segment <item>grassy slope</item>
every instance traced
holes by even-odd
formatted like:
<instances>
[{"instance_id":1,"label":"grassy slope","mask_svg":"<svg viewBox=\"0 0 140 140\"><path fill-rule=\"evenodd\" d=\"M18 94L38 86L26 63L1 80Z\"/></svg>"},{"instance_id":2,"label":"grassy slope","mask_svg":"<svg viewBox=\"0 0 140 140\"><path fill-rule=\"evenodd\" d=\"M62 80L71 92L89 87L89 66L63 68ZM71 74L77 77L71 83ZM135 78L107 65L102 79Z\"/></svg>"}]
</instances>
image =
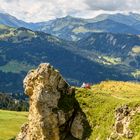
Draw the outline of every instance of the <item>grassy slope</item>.
<instances>
[{"instance_id":1,"label":"grassy slope","mask_svg":"<svg viewBox=\"0 0 140 140\"><path fill-rule=\"evenodd\" d=\"M140 84L136 84L128 82L124 82L106 81L94 86L90 89L89 90L81 88L77 88L76 93L76 98L79 102L81 107L86 115L90 125L91 126L93 131L92 132L90 136L90 140L96 140L97 137L100 140L106 140L106 139L111 133L113 129L113 125L115 118L114 113L115 115L115 108L119 107L122 105L127 104L133 107L136 105L140 105ZM19 131L20 127L26 120L27 113L23 112L20 113L18 112L2 111L1 109L0 114L0 140L7 140L12 137L16 135ZM132 122L130 126L130 127L135 133L135 137L134 135L133 140L140 140L140 114L136 114L132 119ZM125 140L127 139L123 139L121 140Z\"/></svg>"},{"instance_id":2,"label":"grassy slope","mask_svg":"<svg viewBox=\"0 0 140 140\"><path fill-rule=\"evenodd\" d=\"M140 105L140 84L136 84L127 82L122 82L108 81L106 82L101 82L100 84L93 86L90 90L78 88L76 92L76 97L79 102L81 107L86 115L90 125L91 126L93 131L92 132L90 138L90 140L96 140L97 137L100 140L106 140L106 139L111 133L113 129L113 126L115 118L115 108L119 107L122 105L127 104L133 107L136 105ZM133 140L140 140L140 114L137 114L133 119L130 127L135 133L135 137L134 135Z\"/></svg>"},{"instance_id":3,"label":"grassy slope","mask_svg":"<svg viewBox=\"0 0 140 140\"><path fill-rule=\"evenodd\" d=\"M14 60L11 60L10 62L3 66L0 66L0 71L7 73L9 72L16 73L20 73L21 71L25 71L25 72L30 70L31 69L35 67L33 66L32 66L23 62L19 62Z\"/></svg>"},{"instance_id":4,"label":"grassy slope","mask_svg":"<svg viewBox=\"0 0 140 140\"><path fill-rule=\"evenodd\" d=\"M26 121L27 117L27 113L25 112L20 112L8 111L0 110L0 140L8 140L12 138L17 135L17 134L19 131L22 124Z\"/></svg>"}]
</instances>

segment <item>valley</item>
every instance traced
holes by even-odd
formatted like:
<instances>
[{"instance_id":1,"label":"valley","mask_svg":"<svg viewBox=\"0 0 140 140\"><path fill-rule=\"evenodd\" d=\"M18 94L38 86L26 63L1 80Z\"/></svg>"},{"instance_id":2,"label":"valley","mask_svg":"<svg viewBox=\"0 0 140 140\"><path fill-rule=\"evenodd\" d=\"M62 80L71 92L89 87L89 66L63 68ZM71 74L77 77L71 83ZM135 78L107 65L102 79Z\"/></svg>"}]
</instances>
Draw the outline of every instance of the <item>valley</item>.
<instances>
[{"instance_id":1,"label":"valley","mask_svg":"<svg viewBox=\"0 0 140 140\"><path fill-rule=\"evenodd\" d=\"M130 12L129 14L115 13L117 14L100 14L93 18L87 19L69 15L44 21L36 22L26 22L6 13L0 13L0 110L0 140L24 140L28 140L24 137L32 136L37 140L46 137L50 140L56 140L60 137L61 140L127 140L129 139L136 140L140 139L140 82L140 14ZM90 87L80 87L84 83Z\"/></svg>"},{"instance_id":2,"label":"valley","mask_svg":"<svg viewBox=\"0 0 140 140\"><path fill-rule=\"evenodd\" d=\"M68 82L73 85L80 85L84 82L97 83L108 79L112 80L135 81L139 81L140 79L139 73L140 63L140 57L139 52L140 40L139 35L131 35L112 33L94 33L76 42L68 41L63 40L49 34L41 32L37 32L24 28L15 28L1 25L0 32L1 30L0 39L0 56L1 60L0 65L0 77L1 75L0 83L1 81L0 90L3 92L15 92L23 93L22 80L26 74L30 69L33 69L37 66L42 62L49 62L62 72L62 73Z\"/></svg>"}]
</instances>

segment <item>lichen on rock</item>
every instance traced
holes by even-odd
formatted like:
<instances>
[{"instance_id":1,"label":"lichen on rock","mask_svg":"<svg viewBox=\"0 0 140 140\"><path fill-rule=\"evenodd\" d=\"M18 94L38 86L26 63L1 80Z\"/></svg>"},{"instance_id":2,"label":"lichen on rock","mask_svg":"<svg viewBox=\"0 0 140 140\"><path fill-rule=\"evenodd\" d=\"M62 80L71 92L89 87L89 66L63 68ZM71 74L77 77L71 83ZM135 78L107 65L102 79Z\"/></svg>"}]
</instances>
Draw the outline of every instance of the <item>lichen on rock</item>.
<instances>
[{"instance_id":1,"label":"lichen on rock","mask_svg":"<svg viewBox=\"0 0 140 140\"><path fill-rule=\"evenodd\" d=\"M50 64L46 63L44 63L39 65L39 67L35 70L30 71L27 75L24 80L24 84L25 94L29 96L29 105L30 103L29 111L28 122L27 124L23 126L21 131L17 137L16 140L61 140L66 139L70 134L72 138L82 139L83 135L83 129L82 118L82 112L80 117L79 115L78 104L74 96L74 89L72 89L69 85L63 78L59 72L53 68ZM76 131L78 132L73 132Z\"/></svg>"}]
</instances>

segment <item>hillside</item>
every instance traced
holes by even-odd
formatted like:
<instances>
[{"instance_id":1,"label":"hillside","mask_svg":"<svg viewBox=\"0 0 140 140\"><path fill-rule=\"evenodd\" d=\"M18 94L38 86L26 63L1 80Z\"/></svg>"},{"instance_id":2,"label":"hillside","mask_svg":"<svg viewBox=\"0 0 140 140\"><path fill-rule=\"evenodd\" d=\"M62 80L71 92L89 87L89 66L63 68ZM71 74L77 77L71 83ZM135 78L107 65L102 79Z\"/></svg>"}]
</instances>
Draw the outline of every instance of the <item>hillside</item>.
<instances>
[{"instance_id":1,"label":"hillside","mask_svg":"<svg viewBox=\"0 0 140 140\"><path fill-rule=\"evenodd\" d=\"M90 135L90 140L94 140L97 138L103 140L109 136L112 132L113 129L114 131L113 125L115 121L115 109L125 105L128 105L131 109L140 106L140 84L128 82L106 81L104 82L99 83L101 84L93 85L91 89L88 89L78 88L77 87L75 96L78 101L80 105L80 106L85 114L92 129L93 130ZM26 122L26 117L27 113L19 113L8 111L2 111L1 109L0 114L0 120L4 120L0 122L0 132L1 140L7 140L10 138L14 137L19 131L20 126L25 122ZM138 113L132 117L130 125L130 129L134 132L134 136L131 140L139 140L140 138L139 132L140 130L139 121L140 123L140 114ZM127 138L123 139L122 137L121 140L127 140ZM87 133L91 132L86 129Z\"/></svg>"},{"instance_id":2,"label":"hillside","mask_svg":"<svg viewBox=\"0 0 140 140\"><path fill-rule=\"evenodd\" d=\"M140 45L140 40L139 35L126 35L122 34L104 33L94 33L89 36L85 38L84 38L77 42L78 43L77 45L80 49L84 49L86 53L87 51L88 56L91 60L95 60L100 63L106 65L111 66L109 67L114 67L119 70L120 70L122 74L124 72L130 75L133 75L138 81L140 78L139 72L140 64L140 55L139 51Z\"/></svg>"},{"instance_id":3,"label":"hillside","mask_svg":"<svg viewBox=\"0 0 140 140\"><path fill-rule=\"evenodd\" d=\"M25 97L18 94L14 94L10 95L6 93L0 93L0 109L6 110L21 111L27 111L28 109L28 102L24 100L24 98L22 97Z\"/></svg>"},{"instance_id":4,"label":"hillside","mask_svg":"<svg viewBox=\"0 0 140 140\"><path fill-rule=\"evenodd\" d=\"M136 23L140 21L140 17L139 19L140 15L139 14L130 12L129 14L123 14L119 13L113 14L101 14L94 18L93 20L98 21L100 21L108 19L118 22L119 22L126 25L132 26Z\"/></svg>"},{"instance_id":5,"label":"hillside","mask_svg":"<svg viewBox=\"0 0 140 140\"><path fill-rule=\"evenodd\" d=\"M61 18L57 18L53 20L35 23L29 23L18 19L9 14L4 13L0 13L0 24L9 25L7 26L16 27L21 27L28 28L35 31L41 31L58 37L62 39L72 41L76 41L81 39L91 34L92 33L105 32L116 33L135 34L140 34L139 26L140 22L140 15L135 13L129 13L129 15L121 14L120 13L114 14L102 14L97 16L97 17L89 19L78 18L70 16L63 17Z\"/></svg>"},{"instance_id":6,"label":"hillside","mask_svg":"<svg viewBox=\"0 0 140 140\"><path fill-rule=\"evenodd\" d=\"M24 112L20 112L8 111L0 110L0 140L9 140L13 138L13 140L14 140L15 137L20 129L21 125L27 120L27 114L29 113Z\"/></svg>"},{"instance_id":7,"label":"hillside","mask_svg":"<svg viewBox=\"0 0 140 140\"><path fill-rule=\"evenodd\" d=\"M40 139L44 138L51 140L58 140L56 139L65 140L97 140L95 139L104 140L108 139L111 140L124 140L130 139L135 140L139 140L140 136L140 123L139 125L140 117L140 84L138 83L115 81L104 81L99 84L91 86L91 88L79 88L71 87L63 78L59 71L52 66L48 63L41 63L38 68L33 70L28 73L23 82L25 94L29 97L29 112L28 121L23 125L19 134L18 135L16 140L36 139Z\"/></svg>"},{"instance_id":8,"label":"hillside","mask_svg":"<svg viewBox=\"0 0 140 140\"><path fill-rule=\"evenodd\" d=\"M89 139L94 140L98 138L99 139L104 140L111 135L111 133L116 129L112 126L115 122L115 110L120 107L126 105L128 105L129 109L134 109L138 107L139 105L139 113L138 113L133 116L132 115L131 121L129 127L133 132L134 134L133 140L139 140L140 138L140 124L139 126L140 118L140 84L127 82L106 81L99 84L92 86L92 88L88 90L89 89L84 89L78 88L76 91L76 98L80 104L80 106L83 110L87 117L87 119L93 131L92 132ZM111 136L116 140L117 136L115 133ZM127 140L127 138L123 138L123 137L119 139L122 140Z\"/></svg>"},{"instance_id":9,"label":"hillside","mask_svg":"<svg viewBox=\"0 0 140 140\"><path fill-rule=\"evenodd\" d=\"M131 67L125 63L121 57L117 59L115 55L119 52L117 51L127 42L118 35L114 34L102 33L94 35L95 39L100 43L92 44L96 47L94 51L89 49L88 45L94 43L91 39L87 39L84 43L82 39L79 43L65 41L48 34L40 32L35 32L31 30L24 28L11 28L6 26L2 28L8 30L4 33L0 33L0 60L1 58L0 65L0 91L4 92L8 92L19 93L23 92L22 84L22 80L26 74L29 69L32 69L42 62L49 62L62 72L67 81L73 85L81 85L85 81L93 83L101 82L100 81L109 79L114 80L122 80L126 81L131 80L138 80L138 72L139 65ZM122 35L122 37L127 38L128 45L133 45L128 48L130 51L133 46L138 45L140 41L138 36L132 36ZM110 48L112 44L110 40L111 36L114 36L115 40L117 40L113 48L116 48L113 55L109 55L111 54ZM106 48L107 46L108 54L104 54L101 50L103 49L102 42ZM139 54L137 55L137 60L139 60ZM86 49L82 46L85 44ZM140 61L136 61L137 65ZM133 50L136 51L137 47ZM135 39L135 42L131 41ZM121 53L122 55L123 49Z\"/></svg>"},{"instance_id":10,"label":"hillside","mask_svg":"<svg viewBox=\"0 0 140 140\"><path fill-rule=\"evenodd\" d=\"M52 34L52 35L56 36L65 40L73 41L77 41L85 37L90 35L92 33L106 32L113 33L132 34L140 34L140 32L138 28L132 28L134 27L121 22L121 19L115 20L111 19L113 18L108 18L100 20L96 20L96 18L91 20L87 19L76 18L69 16L66 17L60 18L50 21L50 24L46 22L45 24L45 22L38 25L38 28L32 28L30 29L41 31ZM140 22L140 21L137 21L137 25ZM131 19L130 23L132 21ZM108 17L110 17L109 15ZM116 16L117 18L117 15Z\"/></svg>"},{"instance_id":11,"label":"hillside","mask_svg":"<svg viewBox=\"0 0 140 140\"><path fill-rule=\"evenodd\" d=\"M32 26L30 25L34 26L33 25L32 23L28 23L18 19L15 17L7 13L0 13L0 24L1 24L13 27L25 27L28 28Z\"/></svg>"}]
</instances>

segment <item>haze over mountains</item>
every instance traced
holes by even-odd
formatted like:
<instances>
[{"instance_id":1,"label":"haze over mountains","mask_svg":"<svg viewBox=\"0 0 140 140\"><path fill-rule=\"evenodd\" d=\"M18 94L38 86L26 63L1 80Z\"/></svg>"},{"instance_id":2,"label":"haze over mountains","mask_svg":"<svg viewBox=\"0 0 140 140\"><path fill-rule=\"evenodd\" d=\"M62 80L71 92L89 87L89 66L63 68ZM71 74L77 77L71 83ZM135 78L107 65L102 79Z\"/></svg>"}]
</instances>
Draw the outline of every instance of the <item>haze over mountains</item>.
<instances>
[{"instance_id":1,"label":"haze over mountains","mask_svg":"<svg viewBox=\"0 0 140 140\"><path fill-rule=\"evenodd\" d=\"M121 33L128 34L140 34L140 28L139 30L140 24L140 15L138 14L133 13L129 13L129 15L117 14L102 14L92 19L85 19L68 16L61 18L57 18L57 19L44 22L36 23L29 23L19 20L16 18L8 14L1 13L0 16L0 24L2 24L13 27L23 27L28 28L35 31L41 31L54 35L58 37L66 40L75 41L79 40L84 37L89 35L90 33L101 32Z\"/></svg>"},{"instance_id":2,"label":"haze over mountains","mask_svg":"<svg viewBox=\"0 0 140 140\"><path fill-rule=\"evenodd\" d=\"M14 17L10 15L1 13L0 16L0 74L0 90L6 92L22 92L22 80L26 74L28 70L33 68L42 62L49 62L55 67L59 69L68 82L74 85L80 85L83 81L94 83L109 79L111 80L138 81L140 80L140 36L139 38L140 31L139 27L140 23L140 15L132 13L128 15L117 14L113 15L100 15L93 19L86 19L76 18L69 16L45 22L35 23L29 23L19 20Z\"/></svg>"}]
</instances>

